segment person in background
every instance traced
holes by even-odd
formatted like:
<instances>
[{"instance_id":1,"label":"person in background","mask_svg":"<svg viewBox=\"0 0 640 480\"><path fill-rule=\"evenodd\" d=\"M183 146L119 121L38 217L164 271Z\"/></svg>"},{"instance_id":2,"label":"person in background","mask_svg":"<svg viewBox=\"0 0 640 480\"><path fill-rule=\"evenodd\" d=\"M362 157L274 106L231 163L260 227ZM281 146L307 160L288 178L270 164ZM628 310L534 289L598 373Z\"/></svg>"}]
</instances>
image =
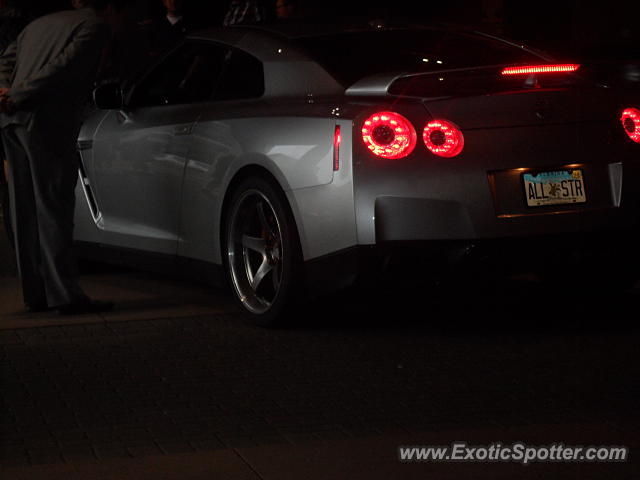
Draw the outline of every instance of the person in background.
<instances>
[{"instance_id":1,"label":"person in background","mask_svg":"<svg viewBox=\"0 0 640 480\"><path fill-rule=\"evenodd\" d=\"M187 5L186 0L162 0L165 14L160 17L143 21L138 24L139 28L138 38L137 42L142 51L140 55L145 66L169 50L180 42L193 28L192 21L186 16L185 9Z\"/></svg>"},{"instance_id":2,"label":"person in background","mask_svg":"<svg viewBox=\"0 0 640 480\"><path fill-rule=\"evenodd\" d=\"M0 51L4 51L7 47L17 39L18 35L30 20L30 15L25 7L25 3L14 0L0 0Z\"/></svg>"},{"instance_id":3,"label":"person in background","mask_svg":"<svg viewBox=\"0 0 640 480\"><path fill-rule=\"evenodd\" d=\"M127 63L127 52L131 49L133 40L130 23L126 16L126 6L133 0L112 0L113 8L109 10L108 14L102 16L103 20L109 25L111 32L110 40L107 46L103 51L103 55L99 65L96 81L97 85L109 81L120 81L128 78L130 67ZM82 4L83 0L73 0L74 4Z\"/></svg>"},{"instance_id":4,"label":"person in background","mask_svg":"<svg viewBox=\"0 0 640 480\"><path fill-rule=\"evenodd\" d=\"M188 26L186 23L184 15L184 0L163 0L163 4L166 10L166 17L165 17L167 24L173 31L180 35L186 34L188 30Z\"/></svg>"},{"instance_id":5,"label":"person in background","mask_svg":"<svg viewBox=\"0 0 640 480\"><path fill-rule=\"evenodd\" d=\"M232 0L223 21L223 26L227 26L245 24L255 24L264 23L270 20L268 17L268 9L262 1L258 0Z\"/></svg>"},{"instance_id":6,"label":"person in background","mask_svg":"<svg viewBox=\"0 0 640 480\"><path fill-rule=\"evenodd\" d=\"M0 89L0 123L3 143L9 166L9 186L16 254L25 305L29 311L57 310L59 314L78 314L105 311L113 307L113 303L89 299L79 285L77 268L73 250L73 227L77 173L76 143L85 103L92 89L102 53L110 38L110 30L102 17L113 9L112 0L86 0L76 5L77 10L66 10L41 17L29 24L19 36L12 50L14 54L0 56L0 71L12 71L10 85Z\"/></svg>"},{"instance_id":7,"label":"person in background","mask_svg":"<svg viewBox=\"0 0 640 480\"><path fill-rule=\"evenodd\" d=\"M303 12L301 11L300 4L299 0L276 0L275 7L276 20L280 21L284 21L289 20L298 19L303 17Z\"/></svg>"}]
</instances>

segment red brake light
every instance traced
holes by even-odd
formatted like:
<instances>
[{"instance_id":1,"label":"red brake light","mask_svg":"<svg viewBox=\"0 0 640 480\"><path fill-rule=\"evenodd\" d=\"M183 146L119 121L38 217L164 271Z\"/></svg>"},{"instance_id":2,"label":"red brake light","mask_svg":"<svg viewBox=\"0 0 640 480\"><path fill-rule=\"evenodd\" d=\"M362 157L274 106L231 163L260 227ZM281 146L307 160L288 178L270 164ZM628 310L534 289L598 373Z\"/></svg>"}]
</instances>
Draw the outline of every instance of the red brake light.
<instances>
[{"instance_id":1,"label":"red brake light","mask_svg":"<svg viewBox=\"0 0 640 480\"><path fill-rule=\"evenodd\" d=\"M571 73L576 71L580 68L580 64L555 64L551 65L539 65L517 66L504 68L501 73L504 75L521 75L538 73L536 74L553 73Z\"/></svg>"},{"instance_id":2,"label":"red brake light","mask_svg":"<svg viewBox=\"0 0 640 480\"><path fill-rule=\"evenodd\" d=\"M464 148L464 138L462 133L458 127L449 121L443 120L433 120L426 125L423 131L423 139L425 144L430 151L436 155L447 158L453 157L459 154Z\"/></svg>"},{"instance_id":3,"label":"red brake light","mask_svg":"<svg viewBox=\"0 0 640 480\"><path fill-rule=\"evenodd\" d=\"M333 153L333 167L334 171L339 171L340 161L339 163L340 153L341 135L340 126L336 125L334 130Z\"/></svg>"},{"instance_id":4,"label":"red brake light","mask_svg":"<svg viewBox=\"0 0 640 480\"><path fill-rule=\"evenodd\" d=\"M385 111L376 113L367 118L364 123L362 129L362 138L365 144L370 151L377 156L390 159L399 159L408 156L415 148L417 135L414 128L410 121L401 115L394 112Z\"/></svg>"},{"instance_id":5,"label":"red brake light","mask_svg":"<svg viewBox=\"0 0 640 480\"><path fill-rule=\"evenodd\" d=\"M640 143L640 111L636 108L626 108L622 113L621 122L628 136L636 143Z\"/></svg>"}]
</instances>

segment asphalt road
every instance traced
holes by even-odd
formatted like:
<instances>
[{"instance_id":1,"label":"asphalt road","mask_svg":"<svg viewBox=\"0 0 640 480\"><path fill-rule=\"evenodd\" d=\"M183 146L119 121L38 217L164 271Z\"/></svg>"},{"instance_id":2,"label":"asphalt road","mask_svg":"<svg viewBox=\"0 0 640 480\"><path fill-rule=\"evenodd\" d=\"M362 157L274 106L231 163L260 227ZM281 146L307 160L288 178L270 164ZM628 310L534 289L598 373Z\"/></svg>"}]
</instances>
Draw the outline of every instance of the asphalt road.
<instances>
[{"instance_id":1,"label":"asphalt road","mask_svg":"<svg viewBox=\"0 0 640 480\"><path fill-rule=\"evenodd\" d=\"M94 296L114 299L119 304L114 312L63 320L51 314L26 315L21 309L17 280L6 269L0 283L0 464L8 478L72 478L65 469L102 468L103 478L123 478L112 472L138 468L129 478L424 478L435 466L400 464L394 446L402 444L446 444L457 439L480 443L522 441L534 444L625 445L631 447L631 461L623 464L458 465L438 465L437 478L633 478L637 471L640 379L638 310L640 289L616 296L581 296L549 291L530 279L511 279L451 293L419 287L344 293L319 300L300 313L299 325L285 330L265 330L245 324L225 293L200 285L138 272L110 270L83 275L83 285ZM202 476L186 473L203 464ZM154 464L164 472L145 476ZM6 244L0 250L6 259Z\"/></svg>"}]
</instances>

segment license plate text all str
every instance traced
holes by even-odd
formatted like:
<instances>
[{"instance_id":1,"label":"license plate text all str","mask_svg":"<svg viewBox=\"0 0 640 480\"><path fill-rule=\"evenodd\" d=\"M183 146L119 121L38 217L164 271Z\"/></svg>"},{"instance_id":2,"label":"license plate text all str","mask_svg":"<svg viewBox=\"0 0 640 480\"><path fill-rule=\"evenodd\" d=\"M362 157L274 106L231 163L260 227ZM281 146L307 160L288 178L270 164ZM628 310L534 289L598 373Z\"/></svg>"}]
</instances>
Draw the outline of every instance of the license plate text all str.
<instances>
[{"instance_id":1,"label":"license plate text all str","mask_svg":"<svg viewBox=\"0 0 640 480\"><path fill-rule=\"evenodd\" d=\"M523 174L525 194L528 206L533 207L571 204L578 204L586 202L586 193L582 170L562 170L560 171L554 171Z\"/></svg>"}]
</instances>

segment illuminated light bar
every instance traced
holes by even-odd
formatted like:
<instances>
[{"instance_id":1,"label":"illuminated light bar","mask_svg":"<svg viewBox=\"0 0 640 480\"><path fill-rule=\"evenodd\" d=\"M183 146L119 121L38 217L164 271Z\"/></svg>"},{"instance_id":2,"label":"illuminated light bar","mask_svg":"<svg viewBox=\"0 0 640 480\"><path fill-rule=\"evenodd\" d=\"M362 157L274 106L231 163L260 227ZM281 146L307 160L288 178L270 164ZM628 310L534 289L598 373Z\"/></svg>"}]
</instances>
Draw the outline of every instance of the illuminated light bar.
<instances>
[{"instance_id":1,"label":"illuminated light bar","mask_svg":"<svg viewBox=\"0 0 640 480\"><path fill-rule=\"evenodd\" d=\"M334 171L338 171L340 166L340 155L341 133L340 126L336 124L334 132L334 136L333 147L334 147L333 154L333 167Z\"/></svg>"},{"instance_id":2,"label":"illuminated light bar","mask_svg":"<svg viewBox=\"0 0 640 480\"><path fill-rule=\"evenodd\" d=\"M576 71L580 68L580 64L554 64L552 65L540 65L518 66L504 68L501 73L503 75L521 75L529 74L566 73L571 73Z\"/></svg>"}]
</instances>

